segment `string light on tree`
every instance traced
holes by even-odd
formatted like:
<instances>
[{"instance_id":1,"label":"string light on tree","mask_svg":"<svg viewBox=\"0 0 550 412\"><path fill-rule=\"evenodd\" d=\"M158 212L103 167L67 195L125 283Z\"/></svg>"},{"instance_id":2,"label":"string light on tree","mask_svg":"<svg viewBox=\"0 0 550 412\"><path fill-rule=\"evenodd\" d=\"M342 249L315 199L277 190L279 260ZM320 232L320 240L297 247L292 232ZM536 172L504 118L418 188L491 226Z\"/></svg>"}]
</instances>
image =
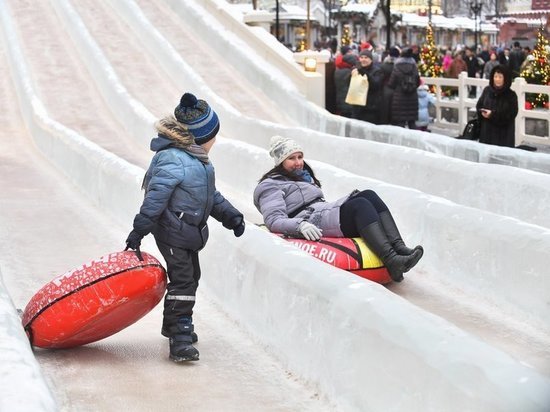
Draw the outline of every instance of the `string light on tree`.
<instances>
[{"instance_id":1,"label":"string light on tree","mask_svg":"<svg viewBox=\"0 0 550 412\"><path fill-rule=\"evenodd\" d=\"M341 39L341 46L348 46L352 44L350 33L350 26L347 24L346 23L343 27L343 31Z\"/></svg>"},{"instance_id":2,"label":"string light on tree","mask_svg":"<svg viewBox=\"0 0 550 412\"><path fill-rule=\"evenodd\" d=\"M524 78L526 82L531 84L546 85L550 86L550 49L549 42L544 33L544 28L540 26L537 36L537 43L532 53L533 59L529 61L521 72L520 76ZM549 108L549 99L547 94L526 93L526 108L530 109L535 108Z\"/></svg>"},{"instance_id":3,"label":"string light on tree","mask_svg":"<svg viewBox=\"0 0 550 412\"><path fill-rule=\"evenodd\" d=\"M440 77L442 74L442 68L439 62L440 61L438 49L435 43L433 33L433 29L431 23L426 27L426 43L422 47L420 53L419 71L421 76L428 77Z\"/></svg>"}]
</instances>

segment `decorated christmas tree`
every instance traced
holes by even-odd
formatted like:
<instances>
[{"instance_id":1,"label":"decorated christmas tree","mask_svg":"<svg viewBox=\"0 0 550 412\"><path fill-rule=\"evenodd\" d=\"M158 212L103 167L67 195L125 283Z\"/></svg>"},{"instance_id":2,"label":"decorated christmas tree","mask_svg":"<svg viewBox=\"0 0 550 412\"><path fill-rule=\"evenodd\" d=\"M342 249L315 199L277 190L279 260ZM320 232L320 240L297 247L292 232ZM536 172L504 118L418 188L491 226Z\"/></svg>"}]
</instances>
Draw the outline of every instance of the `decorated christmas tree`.
<instances>
[{"instance_id":1,"label":"decorated christmas tree","mask_svg":"<svg viewBox=\"0 0 550 412\"><path fill-rule=\"evenodd\" d=\"M419 70L421 76L426 77L440 77L442 74L442 68L440 63L440 59L438 50L434 40L433 31L431 24L429 24L426 29L426 43L422 47L420 53L420 61L418 66Z\"/></svg>"},{"instance_id":2,"label":"decorated christmas tree","mask_svg":"<svg viewBox=\"0 0 550 412\"><path fill-rule=\"evenodd\" d=\"M418 67L420 75L424 77L440 77L443 73L438 50L435 44L431 22L426 29L426 43L422 47L420 51L420 60ZM435 93L435 86L430 84L430 91Z\"/></svg>"},{"instance_id":3,"label":"decorated christmas tree","mask_svg":"<svg viewBox=\"0 0 550 412\"><path fill-rule=\"evenodd\" d=\"M532 53L533 59L528 58L525 65L520 74L526 81L526 82L531 84L546 85L550 86L550 63L549 42L544 33L544 29L541 25L537 35L537 43ZM548 95L542 93L538 94L534 93L526 93L526 108L549 108L549 103Z\"/></svg>"},{"instance_id":4,"label":"decorated christmas tree","mask_svg":"<svg viewBox=\"0 0 550 412\"><path fill-rule=\"evenodd\" d=\"M343 31L341 39L341 46L347 46L351 45L352 41L350 35L350 28L348 24L347 24L343 26Z\"/></svg>"}]
</instances>

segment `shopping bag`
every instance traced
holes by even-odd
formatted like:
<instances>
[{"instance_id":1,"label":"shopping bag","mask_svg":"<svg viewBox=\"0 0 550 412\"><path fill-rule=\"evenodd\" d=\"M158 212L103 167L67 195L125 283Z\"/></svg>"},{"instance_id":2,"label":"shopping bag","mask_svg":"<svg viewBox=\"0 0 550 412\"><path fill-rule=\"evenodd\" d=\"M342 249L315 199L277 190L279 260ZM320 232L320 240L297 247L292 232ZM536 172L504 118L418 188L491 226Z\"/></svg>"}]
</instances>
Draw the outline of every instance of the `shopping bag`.
<instances>
[{"instance_id":1,"label":"shopping bag","mask_svg":"<svg viewBox=\"0 0 550 412\"><path fill-rule=\"evenodd\" d=\"M348 90L345 101L347 104L365 106L367 101L367 97L369 85L368 78L366 75L360 75L355 69L352 73Z\"/></svg>"}]
</instances>

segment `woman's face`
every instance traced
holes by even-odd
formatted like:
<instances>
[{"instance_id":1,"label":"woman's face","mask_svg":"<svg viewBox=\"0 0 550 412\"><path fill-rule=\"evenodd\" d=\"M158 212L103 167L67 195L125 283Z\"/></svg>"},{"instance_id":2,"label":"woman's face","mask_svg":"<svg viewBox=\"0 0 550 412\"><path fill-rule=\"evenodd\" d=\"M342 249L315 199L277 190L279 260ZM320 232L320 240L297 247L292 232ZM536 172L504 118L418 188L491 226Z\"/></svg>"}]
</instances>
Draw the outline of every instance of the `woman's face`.
<instances>
[{"instance_id":1,"label":"woman's face","mask_svg":"<svg viewBox=\"0 0 550 412\"><path fill-rule=\"evenodd\" d=\"M493 78L493 82L495 87L498 88L503 87L504 83L504 76L502 73L496 72L495 71Z\"/></svg>"},{"instance_id":2,"label":"woman's face","mask_svg":"<svg viewBox=\"0 0 550 412\"><path fill-rule=\"evenodd\" d=\"M304 161L303 159L304 157L302 152L297 152L292 154L283 161L282 165L284 169L288 172L292 172L296 170L302 170L304 165Z\"/></svg>"}]
</instances>

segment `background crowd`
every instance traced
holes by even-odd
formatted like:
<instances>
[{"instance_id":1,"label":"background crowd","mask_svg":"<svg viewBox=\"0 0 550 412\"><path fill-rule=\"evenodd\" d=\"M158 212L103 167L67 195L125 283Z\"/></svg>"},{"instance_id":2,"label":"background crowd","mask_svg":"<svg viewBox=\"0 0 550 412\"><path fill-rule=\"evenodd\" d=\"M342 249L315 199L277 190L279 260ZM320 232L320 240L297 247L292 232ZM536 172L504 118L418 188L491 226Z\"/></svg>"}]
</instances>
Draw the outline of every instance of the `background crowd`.
<instances>
[{"instance_id":1,"label":"background crowd","mask_svg":"<svg viewBox=\"0 0 550 412\"><path fill-rule=\"evenodd\" d=\"M421 59L419 47L403 47L393 46L388 51L378 50L369 42L340 47L333 57L335 71L328 81L332 82L334 94L332 107L326 106L336 114L380 125L386 124L429 131L428 127L432 119L430 115L430 105L434 105L435 97L423 83L417 66ZM472 48L464 46L440 50L438 63L442 69L444 77L457 78L461 72L467 72L468 77L489 79L493 95L496 90L493 78L495 68L499 67L498 73L502 74L507 78L503 86L506 90L505 96L516 95L510 90L511 81L521 73L534 59L530 47L521 47L517 42L511 47L486 47L476 51ZM368 80L368 90L366 105L351 105L345 102L351 77L356 74L364 75ZM486 143L508 146L514 145L512 140L489 139ZM475 98L484 92L471 85L468 90L468 98ZM517 111L508 113L511 117L501 127L513 127ZM449 88L445 93L450 97L458 93L457 89ZM485 120L495 123L496 113L494 118ZM477 117L484 118L480 111Z\"/></svg>"}]
</instances>

